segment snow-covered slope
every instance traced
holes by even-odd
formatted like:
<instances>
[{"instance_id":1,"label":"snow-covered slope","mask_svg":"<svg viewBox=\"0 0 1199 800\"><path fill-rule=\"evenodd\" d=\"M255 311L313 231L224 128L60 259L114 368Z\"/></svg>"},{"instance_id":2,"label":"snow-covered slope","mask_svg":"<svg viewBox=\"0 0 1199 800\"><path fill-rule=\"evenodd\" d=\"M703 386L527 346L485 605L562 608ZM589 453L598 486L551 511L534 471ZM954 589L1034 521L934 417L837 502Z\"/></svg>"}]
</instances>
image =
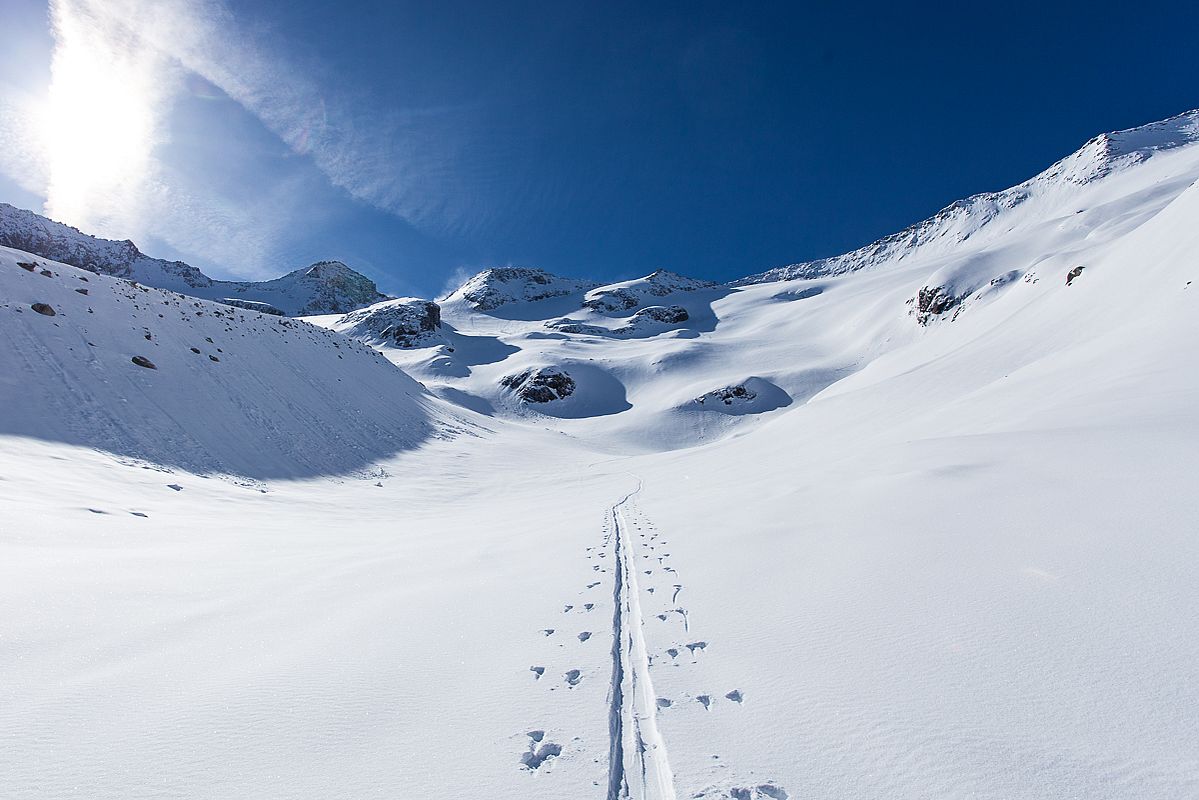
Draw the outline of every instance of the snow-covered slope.
<instances>
[{"instance_id":1,"label":"snow-covered slope","mask_svg":"<svg viewBox=\"0 0 1199 800\"><path fill-rule=\"evenodd\" d=\"M421 444L435 426L421 387L367 347L300 321L256 313L108 277L0 247L0 406L0 433L99 448L121 456L202 473L222 473L263 478L364 470L381 457Z\"/></svg>"},{"instance_id":2,"label":"snow-covered slope","mask_svg":"<svg viewBox=\"0 0 1199 800\"><path fill-rule=\"evenodd\" d=\"M439 327L425 301L408 299L312 320L339 333L198 302L189 318L175 296L51 265L49 278L3 262L4 408L18 408L0 434L0 771L9 797L124 798L146 790L168 796L775 800L802 798L1187 798L1199 791L1199 589L1196 585L1199 357L1199 147L1189 115L1091 143L1015 201L973 205L926 237L812 277L717 287L661 273L604 287L520 272L479 276L440 305ZM300 479L259 481L254 492L158 455L170 473L138 468L63 432L95 407L126 420L149 414L172 452L187 408L218 408L205 421L244 416L244 451L312 403L310 381L328 389L338 424L301 446L325 448ZM277 392L211 382L236 346L256 375L276 359L301 378L265 374ZM72 284L109 287L91 320ZM81 356L92 325L105 337L97 368ZM364 481L334 462L349 452L372 464ZM156 371L129 359L157 343ZM368 444L398 432L416 447ZM414 417L441 435L408 436ZM381 357L423 382L428 396Z\"/></svg>"},{"instance_id":3,"label":"snow-covered slope","mask_svg":"<svg viewBox=\"0 0 1199 800\"><path fill-rule=\"evenodd\" d=\"M1199 141L1199 109L1165 120L1126 130L1102 134L1088 141L1078 150L1026 182L1007 190L979 194L953 203L932 217L847 254L777 268L745 278L738 283L747 284L837 275L902 260L918 254L927 255L948 254L971 238L986 238L1011 232L1012 228L1062 211L1061 202L1083 201L1089 195L1085 187L1114 173L1122 172L1158 154ZM1023 206L1019 214L1010 213Z\"/></svg>"},{"instance_id":4,"label":"snow-covered slope","mask_svg":"<svg viewBox=\"0 0 1199 800\"><path fill-rule=\"evenodd\" d=\"M5 203L0 203L0 244L94 272L133 280L146 285L212 300L232 299L236 301L260 303L288 315L343 313L387 299L369 279L337 261L324 261L296 270L276 279L262 282L213 280L196 268L179 261L172 262L146 256L130 241L105 240L85 234L74 228Z\"/></svg>"}]
</instances>

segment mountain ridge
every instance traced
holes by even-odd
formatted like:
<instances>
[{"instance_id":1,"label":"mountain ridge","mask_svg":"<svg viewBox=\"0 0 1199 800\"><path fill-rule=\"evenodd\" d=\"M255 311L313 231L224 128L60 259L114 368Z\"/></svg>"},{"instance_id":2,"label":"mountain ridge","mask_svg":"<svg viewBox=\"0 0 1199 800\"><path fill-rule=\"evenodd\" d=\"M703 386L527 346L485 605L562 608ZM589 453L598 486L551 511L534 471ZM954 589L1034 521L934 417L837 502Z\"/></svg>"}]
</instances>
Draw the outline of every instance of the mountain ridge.
<instances>
[{"instance_id":1,"label":"mountain ridge","mask_svg":"<svg viewBox=\"0 0 1199 800\"><path fill-rule=\"evenodd\" d=\"M0 244L92 272L135 281L150 286L219 302L228 299L265 305L265 310L292 316L328 313L346 313L390 298L378 291L373 281L338 261L321 261L267 281L226 281L211 278L189 263L148 257L130 240L109 240L87 234L74 227L7 203L0 203Z\"/></svg>"},{"instance_id":2,"label":"mountain ridge","mask_svg":"<svg viewBox=\"0 0 1199 800\"><path fill-rule=\"evenodd\" d=\"M942 241L952 247L977 234L1002 212L1021 205L1053 184L1068 183L1085 186L1143 161L1158 153L1178 148L1199 141L1199 108L1161 120L1092 137L1079 148L1026 181L1007 189L979 193L954 201L933 215L846 253L774 268L730 282L733 287L783 280L820 278L844 274L892 259L900 259L933 242Z\"/></svg>"}]
</instances>

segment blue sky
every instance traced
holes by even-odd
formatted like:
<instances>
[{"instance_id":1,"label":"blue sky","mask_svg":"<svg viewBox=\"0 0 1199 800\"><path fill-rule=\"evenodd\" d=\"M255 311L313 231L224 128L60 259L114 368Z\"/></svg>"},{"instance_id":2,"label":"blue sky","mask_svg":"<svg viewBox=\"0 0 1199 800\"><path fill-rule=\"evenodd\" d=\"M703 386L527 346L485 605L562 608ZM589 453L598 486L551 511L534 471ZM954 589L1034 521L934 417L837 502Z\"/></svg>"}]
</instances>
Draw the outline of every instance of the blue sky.
<instances>
[{"instance_id":1,"label":"blue sky","mask_svg":"<svg viewBox=\"0 0 1199 800\"><path fill-rule=\"evenodd\" d=\"M1092 3L960 4L902 8L889 4L581 3L355 2L172 0L7 0L1 13L7 46L0 49L0 199L47 212L89 232L136 240L149 254L182 258L217 276L270 277L321 258L341 258L392 292L433 295L462 275L490 265L517 264L605 279L631 277L662 267L705 278L724 279L851 249L920 219L961 196L1017 184L1100 132L1148 122L1199 106L1198 12L1192 3L1113 13Z\"/></svg>"}]
</instances>

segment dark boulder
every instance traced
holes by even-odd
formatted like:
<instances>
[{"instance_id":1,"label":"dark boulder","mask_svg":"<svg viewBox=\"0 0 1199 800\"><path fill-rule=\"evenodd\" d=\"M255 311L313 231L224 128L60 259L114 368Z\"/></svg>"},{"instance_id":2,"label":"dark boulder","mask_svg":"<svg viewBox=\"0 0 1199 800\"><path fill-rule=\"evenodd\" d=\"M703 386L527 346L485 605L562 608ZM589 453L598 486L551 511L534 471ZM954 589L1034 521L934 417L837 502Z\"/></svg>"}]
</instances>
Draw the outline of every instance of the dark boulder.
<instances>
[{"instance_id":1,"label":"dark boulder","mask_svg":"<svg viewBox=\"0 0 1199 800\"><path fill-rule=\"evenodd\" d=\"M530 370L504 377L501 381L501 385L514 391L518 398L524 402L537 403L545 403L566 398L573 393L576 387L575 381L564 371L554 367L544 367Z\"/></svg>"},{"instance_id":2,"label":"dark boulder","mask_svg":"<svg viewBox=\"0 0 1199 800\"><path fill-rule=\"evenodd\" d=\"M56 311L49 305L45 303L35 303L31 305L32 310L39 314L52 317L56 315Z\"/></svg>"},{"instance_id":3,"label":"dark boulder","mask_svg":"<svg viewBox=\"0 0 1199 800\"><path fill-rule=\"evenodd\" d=\"M131 360L134 365L149 369L157 369L156 365L148 359L140 355L138 356L133 356Z\"/></svg>"}]
</instances>

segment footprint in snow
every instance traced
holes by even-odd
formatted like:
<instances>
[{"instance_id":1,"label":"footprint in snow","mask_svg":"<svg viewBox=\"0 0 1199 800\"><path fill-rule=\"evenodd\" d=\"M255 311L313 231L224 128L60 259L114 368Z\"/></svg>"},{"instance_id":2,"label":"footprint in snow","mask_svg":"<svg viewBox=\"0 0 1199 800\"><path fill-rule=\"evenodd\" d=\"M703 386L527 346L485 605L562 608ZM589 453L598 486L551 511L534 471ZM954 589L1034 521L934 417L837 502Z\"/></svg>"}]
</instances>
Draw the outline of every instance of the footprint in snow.
<instances>
[{"instance_id":1,"label":"footprint in snow","mask_svg":"<svg viewBox=\"0 0 1199 800\"><path fill-rule=\"evenodd\" d=\"M545 666L530 666L529 670L535 674L535 680L539 680L543 675L545 671Z\"/></svg>"},{"instance_id":2,"label":"footprint in snow","mask_svg":"<svg viewBox=\"0 0 1199 800\"><path fill-rule=\"evenodd\" d=\"M700 703L706 710L710 710L711 701L711 697L708 695L700 695L696 697L696 701Z\"/></svg>"},{"instance_id":3,"label":"footprint in snow","mask_svg":"<svg viewBox=\"0 0 1199 800\"><path fill-rule=\"evenodd\" d=\"M542 631L545 636L549 636L553 634L556 630L552 628L546 628L548 629L543 629Z\"/></svg>"},{"instance_id":4,"label":"footprint in snow","mask_svg":"<svg viewBox=\"0 0 1199 800\"><path fill-rule=\"evenodd\" d=\"M531 740L527 751L521 755L520 762L530 771L536 771L550 759L560 756L562 752L562 746L552 742L546 742L537 746L544 734L542 731L536 731L529 734ZM533 733L540 734L539 738L533 739Z\"/></svg>"},{"instance_id":5,"label":"footprint in snow","mask_svg":"<svg viewBox=\"0 0 1199 800\"><path fill-rule=\"evenodd\" d=\"M697 642L688 643L686 646L693 656L696 650L704 650L707 645L707 641L699 641Z\"/></svg>"},{"instance_id":6,"label":"footprint in snow","mask_svg":"<svg viewBox=\"0 0 1199 800\"><path fill-rule=\"evenodd\" d=\"M581 671L577 669L571 669L566 672L565 675L566 682L571 686L577 686L581 681Z\"/></svg>"},{"instance_id":7,"label":"footprint in snow","mask_svg":"<svg viewBox=\"0 0 1199 800\"><path fill-rule=\"evenodd\" d=\"M578 639L580 642L584 642L588 640L591 636L591 632L587 631L583 631L578 634Z\"/></svg>"},{"instance_id":8,"label":"footprint in snow","mask_svg":"<svg viewBox=\"0 0 1199 800\"><path fill-rule=\"evenodd\" d=\"M743 694L739 689L735 689L725 694L726 698L735 702L739 704L743 702Z\"/></svg>"}]
</instances>

